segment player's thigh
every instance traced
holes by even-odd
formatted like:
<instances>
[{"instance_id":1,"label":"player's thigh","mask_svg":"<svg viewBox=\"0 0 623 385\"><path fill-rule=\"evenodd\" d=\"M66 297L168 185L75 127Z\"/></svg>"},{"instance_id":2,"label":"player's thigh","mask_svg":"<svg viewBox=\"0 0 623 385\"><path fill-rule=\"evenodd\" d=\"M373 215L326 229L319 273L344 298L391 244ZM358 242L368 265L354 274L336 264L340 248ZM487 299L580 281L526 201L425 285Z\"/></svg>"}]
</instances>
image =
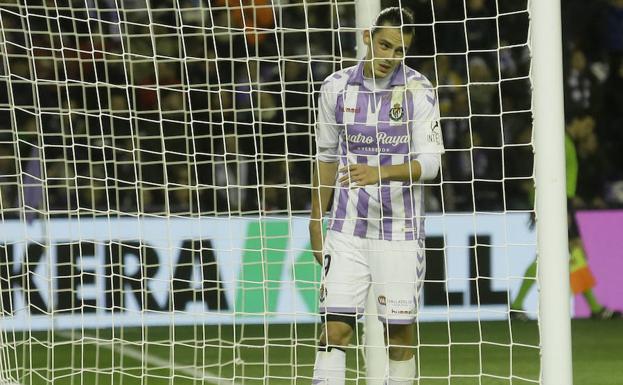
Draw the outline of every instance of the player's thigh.
<instances>
[{"instance_id":1,"label":"player's thigh","mask_svg":"<svg viewBox=\"0 0 623 385\"><path fill-rule=\"evenodd\" d=\"M369 268L364 256L361 251L361 239L334 231L328 231L324 244L323 257L323 275L320 296L320 309L321 313L342 314L362 313L370 279Z\"/></svg>"},{"instance_id":2,"label":"player's thigh","mask_svg":"<svg viewBox=\"0 0 623 385\"><path fill-rule=\"evenodd\" d=\"M421 289L424 281L425 271L425 259L424 250L420 248L417 241L371 241L371 250L369 256L372 289L376 298L378 316L381 321L391 324L408 324L414 321L417 310Z\"/></svg>"}]
</instances>

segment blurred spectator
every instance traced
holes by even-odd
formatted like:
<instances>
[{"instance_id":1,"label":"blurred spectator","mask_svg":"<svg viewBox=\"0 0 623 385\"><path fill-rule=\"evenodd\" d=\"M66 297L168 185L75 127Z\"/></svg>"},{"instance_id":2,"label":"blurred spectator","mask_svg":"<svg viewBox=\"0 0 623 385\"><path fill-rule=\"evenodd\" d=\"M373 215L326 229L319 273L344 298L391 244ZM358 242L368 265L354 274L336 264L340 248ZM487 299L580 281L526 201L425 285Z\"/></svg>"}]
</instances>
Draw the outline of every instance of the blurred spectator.
<instances>
[{"instance_id":1,"label":"blurred spectator","mask_svg":"<svg viewBox=\"0 0 623 385\"><path fill-rule=\"evenodd\" d=\"M496 77L492 72L489 66L485 60L478 56L474 56L469 61L469 78L470 82L469 89L471 114L490 114L497 113L499 104L498 87L496 83Z\"/></svg>"},{"instance_id":2,"label":"blurred spectator","mask_svg":"<svg viewBox=\"0 0 623 385\"><path fill-rule=\"evenodd\" d=\"M620 57L613 61L613 65L610 71L610 76L605 86L605 105L604 111L609 118L617 121L623 117L623 108L622 110L623 103L623 57ZM617 125L622 129L618 131L623 131L623 125Z\"/></svg>"},{"instance_id":3,"label":"blurred spectator","mask_svg":"<svg viewBox=\"0 0 623 385\"><path fill-rule=\"evenodd\" d=\"M214 5L218 7L227 7L229 11L229 16L231 23L230 27L237 28L244 31L247 44L248 51L245 56L253 56L260 55L264 56L276 53L274 38L274 32L270 30L274 28L273 7L269 0L216 0Z\"/></svg>"},{"instance_id":4,"label":"blurred spectator","mask_svg":"<svg viewBox=\"0 0 623 385\"><path fill-rule=\"evenodd\" d=\"M623 0L609 0L609 6L606 11L606 49L609 55L615 57L623 55Z\"/></svg>"},{"instance_id":5,"label":"blurred spectator","mask_svg":"<svg viewBox=\"0 0 623 385\"><path fill-rule=\"evenodd\" d=\"M621 56L612 61L612 65L609 78L605 85L604 105L603 114L605 118L604 128L600 136L605 148L608 159L612 164L619 165L623 164L623 151L620 150L623 143L623 61ZM619 167L614 167L614 172L611 179L623 181L623 170ZM623 200L619 203L623 204Z\"/></svg>"},{"instance_id":6,"label":"blurred spectator","mask_svg":"<svg viewBox=\"0 0 623 385\"><path fill-rule=\"evenodd\" d=\"M436 67L438 90L438 94L441 113L444 116L452 116L453 100L455 95L466 82L461 76L453 67L451 57L447 55L439 55L436 59Z\"/></svg>"},{"instance_id":7,"label":"blurred spectator","mask_svg":"<svg viewBox=\"0 0 623 385\"><path fill-rule=\"evenodd\" d=\"M468 46L468 50L485 50L489 49L493 50L497 49L497 33L495 8L486 0L466 0L467 16L466 26Z\"/></svg>"},{"instance_id":8,"label":"blurred spectator","mask_svg":"<svg viewBox=\"0 0 623 385\"><path fill-rule=\"evenodd\" d=\"M10 159L30 143L22 134L36 132L45 154L43 165L47 177L49 206L61 215L76 209L93 216L106 211L215 215L306 210L315 118L316 91L327 74L349 65L355 56L353 33L346 28L355 26L354 5L291 1L246 0L178 1L174 10L171 1L150 1L151 14L138 11L145 8L145 0L104 1L96 12L89 1L85 9L69 11L50 2L44 11L35 6L27 17L23 8L7 5L18 16L3 18L6 62L0 87L1 130L18 132L19 144L12 135L0 145L0 167L9 171L0 178L0 198L5 211L18 197L12 182L25 166ZM437 85L445 142L443 203L446 210L484 210L523 209L530 206L532 163L528 37L526 1L461 0L413 0L406 5L416 10L416 43L410 48L408 62L416 65ZM583 175L596 175L578 189L586 207L603 206L603 196L616 196L617 182L623 180L623 153L619 150L623 142L623 0L565 0L563 21L566 45L565 88L567 123L576 136ZM31 16L45 11L60 23L44 23L45 18ZM17 33L28 16L30 31ZM204 13L194 9L203 3ZM9 93L13 104L8 114ZM383 7L397 2L384 1Z\"/></svg>"},{"instance_id":9,"label":"blurred spectator","mask_svg":"<svg viewBox=\"0 0 623 385\"><path fill-rule=\"evenodd\" d=\"M154 72L153 68L144 68L145 72L138 82L139 86L137 94L138 98L138 102L137 106L144 111L157 110L164 107L160 103L164 102L161 97L159 101L157 88L160 86L174 86L180 84L180 78L175 67L165 64L157 66L158 74ZM160 88L161 96L163 91Z\"/></svg>"},{"instance_id":10,"label":"blurred spectator","mask_svg":"<svg viewBox=\"0 0 623 385\"><path fill-rule=\"evenodd\" d=\"M605 49L603 41L605 23L603 18L607 16L607 10L604 6L609 0L590 1L582 0L565 0L561 2L562 20L563 42L566 45L562 48L568 50L568 49L579 48L584 52L590 62L602 61Z\"/></svg>"},{"instance_id":11,"label":"blurred spectator","mask_svg":"<svg viewBox=\"0 0 623 385\"><path fill-rule=\"evenodd\" d=\"M5 144L6 142L0 144L0 170L3 170L0 174L0 211L9 214L10 217L16 216L14 210L18 205L18 188L17 190L18 180L16 172L16 160L17 158L13 148ZM3 126L0 126L0 131L8 129Z\"/></svg>"},{"instance_id":12,"label":"blurred spectator","mask_svg":"<svg viewBox=\"0 0 623 385\"><path fill-rule=\"evenodd\" d=\"M566 94L565 101L565 108L567 115L572 117L590 111L599 110L598 99L599 90L597 90L598 82L592 74L589 69L585 54L581 50L576 48L571 51L569 68L567 73L565 85Z\"/></svg>"}]
</instances>

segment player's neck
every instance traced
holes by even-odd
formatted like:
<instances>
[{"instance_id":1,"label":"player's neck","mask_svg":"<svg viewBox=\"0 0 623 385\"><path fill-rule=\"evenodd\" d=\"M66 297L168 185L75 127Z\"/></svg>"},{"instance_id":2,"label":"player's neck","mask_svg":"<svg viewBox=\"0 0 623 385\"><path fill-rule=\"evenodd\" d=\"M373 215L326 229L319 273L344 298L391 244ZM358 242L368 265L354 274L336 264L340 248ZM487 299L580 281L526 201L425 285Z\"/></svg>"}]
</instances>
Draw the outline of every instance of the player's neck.
<instances>
[{"instance_id":1,"label":"player's neck","mask_svg":"<svg viewBox=\"0 0 623 385\"><path fill-rule=\"evenodd\" d=\"M377 76L379 75L374 74L372 62L367 59L366 60L363 64L363 71L362 69L364 79L373 81L378 82L385 82L392 77L396 69L390 73L383 77Z\"/></svg>"},{"instance_id":2,"label":"player's neck","mask_svg":"<svg viewBox=\"0 0 623 385\"><path fill-rule=\"evenodd\" d=\"M383 77L379 77L373 74L374 73L370 70L369 75L366 71L366 64L369 64L364 62L363 75L363 86L371 91L378 91L387 89L391 79L391 75Z\"/></svg>"},{"instance_id":3,"label":"player's neck","mask_svg":"<svg viewBox=\"0 0 623 385\"><path fill-rule=\"evenodd\" d=\"M368 78L369 79L373 78L373 72L372 65L372 61L366 59L363 66L363 74L364 78Z\"/></svg>"}]
</instances>

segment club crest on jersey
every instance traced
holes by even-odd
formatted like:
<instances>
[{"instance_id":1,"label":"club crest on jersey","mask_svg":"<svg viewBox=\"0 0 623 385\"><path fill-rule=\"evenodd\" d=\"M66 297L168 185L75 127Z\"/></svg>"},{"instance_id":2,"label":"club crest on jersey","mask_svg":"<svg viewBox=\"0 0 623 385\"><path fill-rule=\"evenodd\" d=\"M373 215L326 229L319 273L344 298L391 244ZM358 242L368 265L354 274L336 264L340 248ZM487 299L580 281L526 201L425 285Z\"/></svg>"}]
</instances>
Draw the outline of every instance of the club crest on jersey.
<instances>
[{"instance_id":1,"label":"club crest on jersey","mask_svg":"<svg viewBox=\"0 0 623 385\"><path fill-rule=\"evenodd\" d=\"M404 112L402 106L398 103L396 103L389 111L389 117L394 121L399 121L403 118Z\"/></svg>"}]
</instances>

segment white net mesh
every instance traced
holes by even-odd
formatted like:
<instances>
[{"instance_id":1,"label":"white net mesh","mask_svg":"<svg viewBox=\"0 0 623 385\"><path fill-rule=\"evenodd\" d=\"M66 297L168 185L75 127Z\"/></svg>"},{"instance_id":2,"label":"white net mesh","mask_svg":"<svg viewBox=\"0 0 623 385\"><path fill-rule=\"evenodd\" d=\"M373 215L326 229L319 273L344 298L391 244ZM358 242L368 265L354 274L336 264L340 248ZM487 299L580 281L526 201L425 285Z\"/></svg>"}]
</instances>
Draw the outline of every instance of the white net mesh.
<instances>
[{"instance_id":1,"label":"white net mesh","mask_svg":"<svg viewBox=\"0 0 623 385\"><path fill-rule=\"evenodd\" d=\"M0 6L0 192L0 284L2 311L0 383L43 384L310 384L317 339L319 270L310 251L307 227L318 89L327 75L357 62L356 4L352 1L118 0L4 0ZM427 76L434 84L439 96L445 147L441 178L430 185L426 280L418 324L418 377L421 384L524 384L539 382L537 325L509 323L508 307L534 254L535 237L527 225L533 187L527 1L509 0L415 0L401 3L416 14L415 38L405 62ZM365 383L362 355L350 354L347 365L349 382ZM533 292L525 301L526 314L536 318L536 297Z\"/></svg>"}]
</instances>

